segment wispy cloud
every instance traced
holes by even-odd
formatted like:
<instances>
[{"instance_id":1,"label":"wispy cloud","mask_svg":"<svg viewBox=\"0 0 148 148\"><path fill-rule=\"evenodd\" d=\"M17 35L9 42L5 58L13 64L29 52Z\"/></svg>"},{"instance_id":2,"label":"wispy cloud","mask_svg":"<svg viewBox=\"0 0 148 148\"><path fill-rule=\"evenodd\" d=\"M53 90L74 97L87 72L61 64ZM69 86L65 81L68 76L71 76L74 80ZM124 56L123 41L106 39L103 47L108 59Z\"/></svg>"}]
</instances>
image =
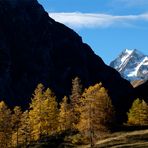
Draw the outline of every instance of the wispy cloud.
<instances>
[{"instance_id":1,"label":"wispy cloud","mask_svg":"<svg viewBox=\"0 0 148 148\"><path fill-rule=\"evenodd\" d=\"M72 13L49 13L49 16L56 20L57 21L62 23L70 27L77 28L102 28L114 26L120 26L124 27L133 26L136 22L143 21L143 22L146 21L148 22L148 13L145 13L137 15L112 15L108 14L92 13L86 13L74 12Z\"/></svg>"}]
</instances>

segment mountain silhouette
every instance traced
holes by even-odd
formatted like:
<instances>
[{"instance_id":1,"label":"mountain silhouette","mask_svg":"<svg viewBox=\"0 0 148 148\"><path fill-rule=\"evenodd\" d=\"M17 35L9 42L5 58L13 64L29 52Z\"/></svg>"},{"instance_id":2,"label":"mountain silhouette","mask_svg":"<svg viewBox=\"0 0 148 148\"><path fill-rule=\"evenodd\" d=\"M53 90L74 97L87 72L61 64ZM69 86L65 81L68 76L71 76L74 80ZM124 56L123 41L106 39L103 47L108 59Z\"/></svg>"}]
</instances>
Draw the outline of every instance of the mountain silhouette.
<instances>
[{"instance_id":1,"label":"mountain silhouette","mask_svg":"<svg viewBox=\"0 0 148 148\"><path fill-rule=\"evenodd\" d=\"M37 0L4 0L0 2L0 98L5 101L9 106L20 105L25 108L30 101L32 94L38 83L43 83L46 87L50 87L55 93L59 102L64 95L70 96L71 90L71 80L77 76L81 79L84 88L85 88L96 83L102 82L103 86L107 89L110 96L116 108L118 117L123 119L126 115L126 113L133 100L132 98L133 88L129 82L122 78L118 72L112 68L104 64L103 60L99 56L95 55L92 49L87 44L83 43L81 37L71 29L60 23L54 21L37 1Z\"/></svg>"}]
</instances>

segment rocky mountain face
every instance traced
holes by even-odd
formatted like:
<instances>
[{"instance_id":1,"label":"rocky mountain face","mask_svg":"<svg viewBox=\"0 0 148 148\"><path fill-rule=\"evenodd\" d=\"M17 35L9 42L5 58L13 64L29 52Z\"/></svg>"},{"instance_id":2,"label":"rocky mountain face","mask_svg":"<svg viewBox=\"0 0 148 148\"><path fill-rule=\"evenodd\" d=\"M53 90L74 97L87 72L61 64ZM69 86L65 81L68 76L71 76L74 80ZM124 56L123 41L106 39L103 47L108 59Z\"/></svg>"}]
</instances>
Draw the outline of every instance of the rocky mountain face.
<instances>
[{"instance_id":1,"label":"rocky mountain face","mask_svg":"<svg viewBox=\"0 0 148 148\"><path fill-rule=\"evenodd\" d=\"M82 80L83 87L87 87L96 83L102 82L104 86L108 89L109 94L117 110L118 117L122 117L126 115L126 112L132 101L131 95L133 91L133 89L129 82L121 78L120 74L112 68L104 64L101 58L97 56L87 44L83 43L81 37L72 30L62 24L59 23L50 18L41 5L35 0L0 0L0 98L10 105L20 105L24 107L27 106L31 96L38 83L43 83L47 87L51 87L59 100L65 95L69 96L71 91L71 79L77 76Z\"/></svg>"},{"instance_id":2,"label":"rocky mountain face","mask_svg":"<svg viewBox=\"0 0 148 148\"><path fill-rule=\"evenodd\" d=\"M135 49L136 50L131 50L125 49L115 60L110 63L110 66L117 70L121 75L124 78L132 82L132 81L139 80L148 80L148 55L145 55L140 52L139 51Z\"/></svg>"},{"instance_id":3,"label":"rocky mountain face","mask_svg":"<svg viewBox=\"0 0 148 148\"><path fill-rule=\"evenodd\" d=\"M135 80L131 82L132 86L135 88L141 85L147 81L145 80Z\"/></svg>"}]
</instances>

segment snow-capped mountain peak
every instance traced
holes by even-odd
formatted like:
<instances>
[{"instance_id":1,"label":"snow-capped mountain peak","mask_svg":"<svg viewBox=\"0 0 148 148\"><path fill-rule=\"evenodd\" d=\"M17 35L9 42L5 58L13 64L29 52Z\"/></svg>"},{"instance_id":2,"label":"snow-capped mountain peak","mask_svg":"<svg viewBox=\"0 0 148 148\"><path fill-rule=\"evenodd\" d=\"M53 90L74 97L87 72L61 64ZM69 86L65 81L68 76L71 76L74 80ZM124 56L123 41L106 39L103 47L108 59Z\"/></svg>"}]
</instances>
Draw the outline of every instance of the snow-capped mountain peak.
<instances>
[{"instance_id":1,"label":"snow-capped mountain peak","mask_svg":"<svg viewBox=\"0 0 148 148\"><path fill-rule=\"evenodd\" d=\"M121 59L121 62L123 62L131 55L134 50L131 50L125 49L124 54Z\"/></svg>"},{"instance_id":2,"label":"snow-capped mountain peak","mask_svg":"<svg viewBox=\"0 0 148 148\"><path fill-rule=\"evenodd\" d=\"M146 55L145 55L136 49L133 50L125 49L115 60L110 63L111 68L112 67L118 71L119 71L122 76L126 79L130 81L137 80L144 80L148 79L148 56Z\"/></svg>"}]
</instances>

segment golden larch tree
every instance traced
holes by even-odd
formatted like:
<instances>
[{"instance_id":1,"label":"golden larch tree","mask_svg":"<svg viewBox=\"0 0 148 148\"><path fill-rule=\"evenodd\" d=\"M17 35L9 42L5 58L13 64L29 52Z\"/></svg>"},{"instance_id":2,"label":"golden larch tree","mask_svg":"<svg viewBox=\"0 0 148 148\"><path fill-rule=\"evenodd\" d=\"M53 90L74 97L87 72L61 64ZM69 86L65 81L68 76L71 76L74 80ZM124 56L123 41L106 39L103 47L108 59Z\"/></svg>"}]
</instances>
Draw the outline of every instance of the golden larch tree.
<instances>
[{"instance_id":1,"label":"golden larch tree","mask_svg":"<svg viewBox=\"0 0 148 148\"><path fill-rule=\"evenodd\" d=\"M82 94L82 86L81 81L79 77L77 77L73 79L72 82L72 87L70 99L70 102L72 114L71 114L73 121L72 126L73 124L73 130L77 129L75 127L79 121L80 117L80 111L79 113L80 103L81 105L80 101Z\"/></svg>"},{"instance_id":2,"label":"golden larch tree","mask_svg":"<svg viewBox=\"0 0 148 148\"><path fill-rule=\"evenodd\" d=\"M115 114L110 98L107 93L106 89L103 87L101 83L93 86L91 86L87 89L85 89L84 93L83 93L81 101L80 116L80 121L77 126L77 127L81 134L83 136L90 139L91 146L93 146L95 141L98 137L102 135L102 133L107 132L109 127L112 123L114 119L114 112Z\"/></svg>"},{"instance_id":3,"label":"golden larch tree","mask_svg":"<svg viewBox=\"0 0 148 148\"><path fill-rule=\"evenodd\" d=\"M20 106L15 106L13 110L12 119L13 128L12 135L12 142L13 146L19 147L18 146L19 144L20 132L19 128L21 123L21 119L22 111Z\"/></svg>"},{"instance_id":4,"label":"golden larch tree","mask_svg":"<svg viewBox=\"0 0 148 148\"><path fill-rule=\"evenodd\" d=\"M42 109L42 116L43 114L42 121L42 129L43 135L47 136L52 135L56 133L58 128L58 115L59 113L58 108L58 104L56 100L56 97L52 91L48 88L47 89L44 93L44 99Z\"/></svg>"},{"instance_id":5,"label":"golden larch tree","mask_svg":"<svg viewBox=\"0 0 148 148\"><path fill-rule=\"evenodd\" d=\"M148 125L148 106L146 102L145 101L138 98L135 100L134 101L131 108L127 114L128 116L128 121L127 121L129 125Z\"/></svg>"},{"instance_id":6,"label":"golden larch tree","mask_svg":"<svg viewBox=\"0 0 148 148\"><path fill-rule=\"evenodd\" d=\"M21 124L19 129L20 131L20 141L22 142L20 142L22 146L23 147L27 147L27 145L29 145L31 141L31 126L30 122L29 111L27 110L25 111L24 111L21 117Z\"/></svg>"},{"instance_id":7,"label":"golden larch tree","mask_svg":"<svg viewBox=\"0 0 148 148\"><path fill-rule=\"evenodd\" d=\"M42 118L43 116L42 111L42 107L44 98L43 94L44 86L42 84L38 84L37 89L36 87L35 91L33 95L33 99L32 97L31 101L29 114L31 129L31 139L33 140L37 140L41 138L42 132L42 125L41 127L42 122Z\"/></svg>"},{"instance_id":8,"label":"golden larch tree","mask_svg":"<svg viewBox=\"0 0 148 148\"><path fill-rule=\"evenodd\" d=\"M6 102L1 101L0 104L0 147L2 148L6 148L11 146L11 137L12 129L11 116L11 112L10 110L5 103Z\"/></svg>"},{"instance_id":9,"label":"golden larch tree","mask_svg":"<svg viewBox=\"0 0 148 148\"><path fill-rule=\"evenodd\" d=\"M69 130L72 128L72 123L73 121L72 116L73 118L72 112L70 107L71 107L69 103L68 105L68 98L65 96L62 100L61 104L60 102L59 117L59 128L60 132L64 131Z\"/></svg>"}]
</instances>

